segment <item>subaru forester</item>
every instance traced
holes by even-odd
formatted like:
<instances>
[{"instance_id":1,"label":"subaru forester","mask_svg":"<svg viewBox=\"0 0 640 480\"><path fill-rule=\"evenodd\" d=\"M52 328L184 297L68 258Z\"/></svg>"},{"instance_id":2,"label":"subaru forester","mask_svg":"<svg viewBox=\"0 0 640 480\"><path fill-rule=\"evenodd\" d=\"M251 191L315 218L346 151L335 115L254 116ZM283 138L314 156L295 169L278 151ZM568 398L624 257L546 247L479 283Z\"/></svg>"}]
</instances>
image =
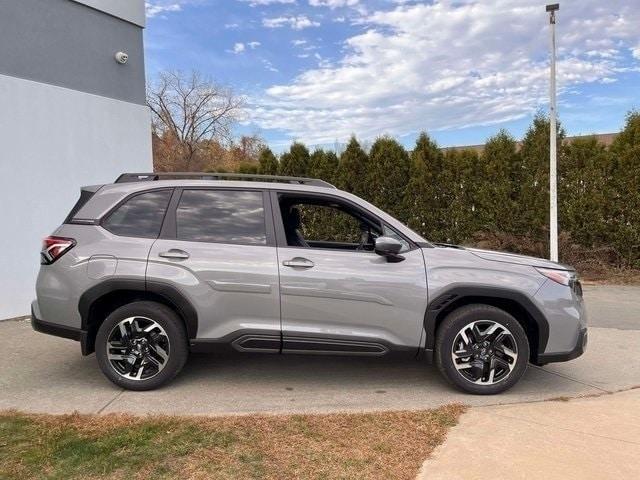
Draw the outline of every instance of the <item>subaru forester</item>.
<instances>
[{"instance_id":1,"label":"subaru forester","mask_svg":"<svg viewBox=\"0 0 640 480\"><path fill-rule=\"evenodd\" d=\"M116 385L133 390L152 390L176 377L192 352L255 352L293 354L381 356L398 355L436 365L450 384L473 394L494 394L510 388L521 378L529 362L539 365L570 360L583 354L587 340L586 317L580 283L573 268L543 259L431 242L371 204L318 179L232 174L133 173L121 175L115 183L81 188L80 198L60 227L43 242L36 300L32 303L32 323L34 330L80 341L83 356L95 352L101 371Z\"/></svg>"}]
</instances>

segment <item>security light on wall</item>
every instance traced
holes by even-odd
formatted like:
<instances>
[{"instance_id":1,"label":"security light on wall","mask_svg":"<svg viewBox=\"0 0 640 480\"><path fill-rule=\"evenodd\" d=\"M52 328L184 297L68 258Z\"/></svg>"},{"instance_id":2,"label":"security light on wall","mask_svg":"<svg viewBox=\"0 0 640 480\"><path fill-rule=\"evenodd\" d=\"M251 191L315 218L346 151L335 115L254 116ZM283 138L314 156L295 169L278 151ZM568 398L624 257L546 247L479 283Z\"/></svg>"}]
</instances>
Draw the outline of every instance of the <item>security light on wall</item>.
<instances>
[{"instance_id":1,"label":"security light on wall","mask_svg":"<svg viewBox=\"0 0 640 480\"><path fill-rule=\"evenodd\" d=\"M115 60L120 64L126 64L128 60L128 54L120 51L115 54Z\"/></svg>"}]
</instances>

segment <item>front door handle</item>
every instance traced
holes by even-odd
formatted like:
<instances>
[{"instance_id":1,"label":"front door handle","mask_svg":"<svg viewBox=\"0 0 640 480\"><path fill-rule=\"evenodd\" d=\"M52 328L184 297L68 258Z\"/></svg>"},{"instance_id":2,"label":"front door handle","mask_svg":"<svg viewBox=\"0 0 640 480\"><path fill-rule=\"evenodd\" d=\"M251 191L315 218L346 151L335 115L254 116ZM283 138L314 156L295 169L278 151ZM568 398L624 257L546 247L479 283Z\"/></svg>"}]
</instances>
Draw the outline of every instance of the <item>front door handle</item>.
<instances>
[{"instance_id":1,"label":"front door handle","mask_svg":"<svg viewBox=\"0 0 640 480\"><path fill-rule=\"evenodd\" d=\"M285 266L295 268L311 268L315 266L314 262L302 257L295 257L295 258L288 260L283 261L282 264Z\"/></svg>"},{"instance_id":2,"label":"front door handle","mask_svg":"<svg viewBox=\"0 0 640 480\"><path fill-rule=\"evenodd\" d=\"M169 250L158 254L160 257L179 260L185 260L189 258L190 257L189 253L179 249L171 249Z\"/></svg>"}]
</instances>

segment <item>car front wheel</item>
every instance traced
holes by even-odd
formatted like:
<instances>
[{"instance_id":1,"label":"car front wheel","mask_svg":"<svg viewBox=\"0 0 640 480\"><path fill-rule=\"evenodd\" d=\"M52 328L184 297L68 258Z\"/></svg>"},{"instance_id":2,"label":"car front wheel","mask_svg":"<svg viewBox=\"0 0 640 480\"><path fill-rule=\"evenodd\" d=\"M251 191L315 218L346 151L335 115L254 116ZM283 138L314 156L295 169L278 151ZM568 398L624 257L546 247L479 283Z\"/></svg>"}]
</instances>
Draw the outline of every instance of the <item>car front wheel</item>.
<instances>
[{"instance_id":1,"label":"car front wheel","mask_svg":"<svg viewBox=\"0 0 640 480\"><path fill-rule=\"evenodd\" d=\"M436 338L436 363L443 376L457 387L466 392L476 394L495 394L509 389L521 378L526 369L529 356L529 345L525 331L512 315L498 308L487 305L477 304L462 307L450 313L439 327Z\"/></svg>"},{"instance_id":2,"label":"car front wheel","mask_svg":"<svg viewBox=\"0 0 640 480\"><path fill-rule=\"evenodd\" d=\"M181 319L167 306L155 302L139 301L122 306L111 313L100 326L96 339L96 354L100 368L107 378L120 387L132 390L149 390L154 389L171 380L180 372L188 357L187 339Z\"/></svg>"}]
</instances>

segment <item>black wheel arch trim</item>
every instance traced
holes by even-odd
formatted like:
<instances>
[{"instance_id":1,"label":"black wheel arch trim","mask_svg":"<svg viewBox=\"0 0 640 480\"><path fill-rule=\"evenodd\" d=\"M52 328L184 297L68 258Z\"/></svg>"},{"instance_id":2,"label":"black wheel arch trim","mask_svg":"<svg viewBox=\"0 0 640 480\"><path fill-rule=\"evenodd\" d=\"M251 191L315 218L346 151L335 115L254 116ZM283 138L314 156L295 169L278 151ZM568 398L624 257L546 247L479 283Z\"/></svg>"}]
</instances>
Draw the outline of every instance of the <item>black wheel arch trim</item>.
<instances>
[{"instance_id":1,"label":"black wheel arch trim","mask_svg":"<svg viewBox=\"0 0 640 480\"><path fill-rule=\"evenodd\" d=\"M518 304L535 322L538 332L538 343L535 350L539 356L545 350L549 335L549 327L547 319L537 306L526 294L512 289L506 288L465 284L453 284L428 303L424 321L424 327L426 332L425 349L432 352L435 348L435 338L438 316L455 302L465 299L478 299L478 303L482 303L483 298L512 301Z\"/></svg>"},{"instance_id":2,"label":"black wheel arch trim","mask_svg":"<svg viewBox=\"0 0 640 480\"><path fill-rule=\"evenodd\" d=\"M90 330L91 309L95 302L106 295L118 291L123 291L147 293L152 293L164 299L178 309L178 313L184 320L188 338L191 339L197 337L198 323L198 317L195 309L187 298L172 285L161 281L136 279L108 279L96 285L95 285L82 294L79 300L78 307L81 318L81 329L86 331Z\"/></svg>"}]
</instances>

